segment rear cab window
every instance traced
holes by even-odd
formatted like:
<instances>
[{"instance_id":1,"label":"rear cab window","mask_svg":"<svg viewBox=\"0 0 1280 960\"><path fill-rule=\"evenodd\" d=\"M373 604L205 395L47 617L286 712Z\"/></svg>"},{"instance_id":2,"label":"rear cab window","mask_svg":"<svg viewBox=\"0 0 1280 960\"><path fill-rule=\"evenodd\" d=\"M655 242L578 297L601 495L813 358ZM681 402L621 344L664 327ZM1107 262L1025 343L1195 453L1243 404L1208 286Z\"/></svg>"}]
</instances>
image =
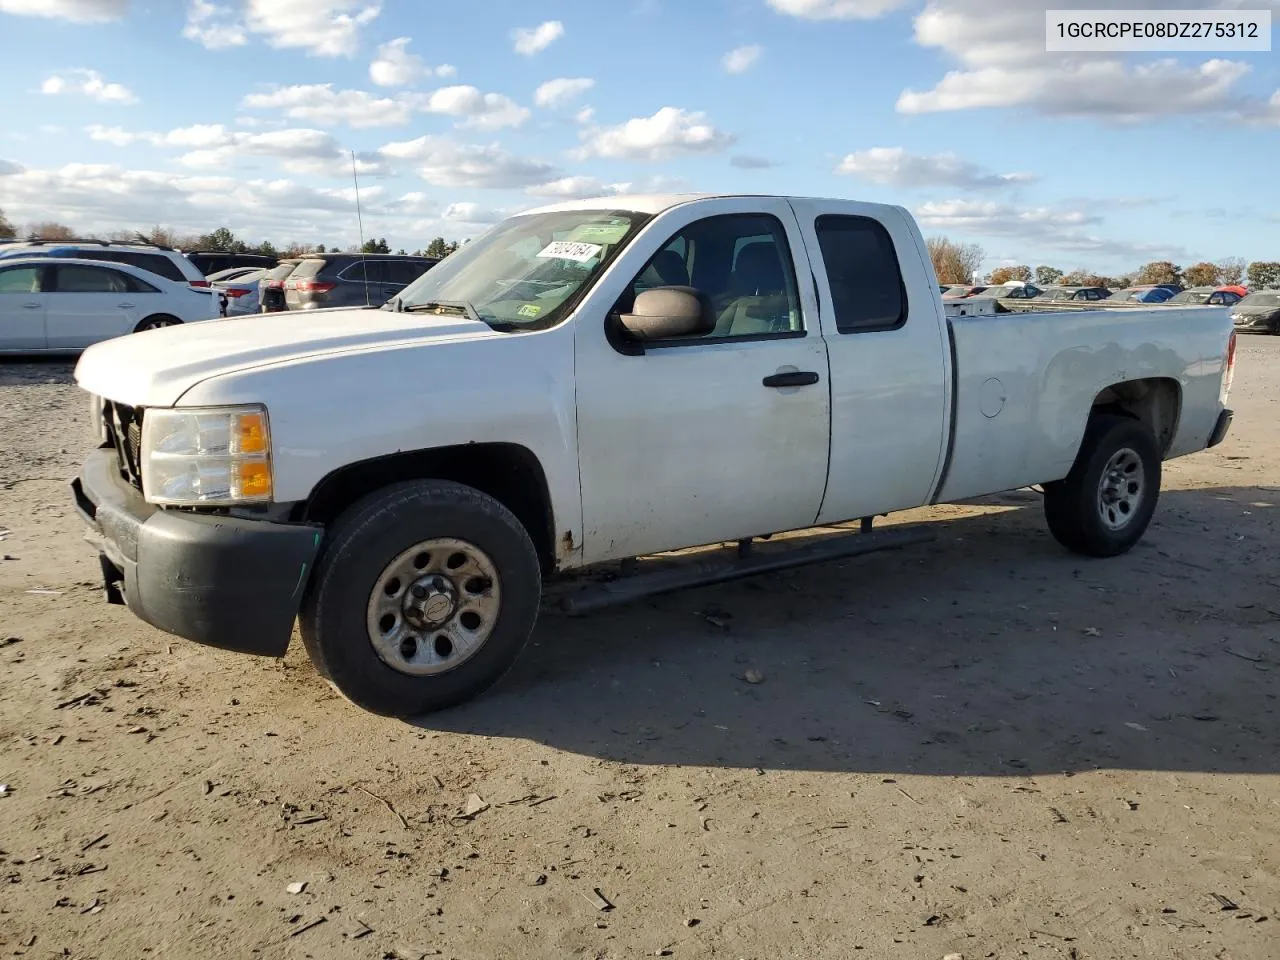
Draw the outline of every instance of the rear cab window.
<instances>
[{"instance_id":1,"label":"rear cab window","mask_svg":"<svg viewBox=\"0 0 1280 960\"><path fill-rule=\"evenodd\" d=\"M822 215L815 220L815 228L830 289L837 330L842 334L895 330L905 325L908 313L906 287L892 239L884 225L872 218L852 215Z\"/></svg>"}]
</instances>

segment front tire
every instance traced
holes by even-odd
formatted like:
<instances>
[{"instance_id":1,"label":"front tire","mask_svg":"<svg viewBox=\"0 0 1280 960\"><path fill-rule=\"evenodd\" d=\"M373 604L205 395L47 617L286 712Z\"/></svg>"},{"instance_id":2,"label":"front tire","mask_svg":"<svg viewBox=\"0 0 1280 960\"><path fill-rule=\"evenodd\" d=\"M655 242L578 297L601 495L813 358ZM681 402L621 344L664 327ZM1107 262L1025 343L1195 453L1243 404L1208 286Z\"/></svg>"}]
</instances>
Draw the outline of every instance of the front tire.
<instances>
[{"instance_id":1,"label":"front tire","mask_svg":"<svg viewBox=\"0 0 1280 960\"><path fill-rule=\"evenodd\" d=\"M1140 421L1124 416L1104 414L1091 417L1077 458L1067 478L1044 485L1044 511L1050 531L1060 544L1078 554L1098 558L1116 557L1130 550L1142 537L1150 523L1158 501L1161 478L1161 456L1154 437Z\"/></svg>"},{"instance_id":2,"label":"front tire","mask_svg":"<svg viewBox=\"0 0 1280 960\"><path fill-rule=\"evenodd\" d=\"M183 322L175 317L167 315L155 315L143 319L136 326L134 331L135 333L179 325Z\"/></svg>"},{"instance_id":3,"label":"front tire","mask_svg":"<svg viewBox=\"0 0 1280 960\"><path fill-rule=\"evenodd\" d=\"M341 516L329 535L300 614L300 628L305 647L320 673L357 706L386 716L413 717L444 709L475 697L497 682L515 662L535 625L542 591L538 552L520 521L500 502L467 486L443 481L401 483L366 497Z\"/></svg>"}]
</instances>

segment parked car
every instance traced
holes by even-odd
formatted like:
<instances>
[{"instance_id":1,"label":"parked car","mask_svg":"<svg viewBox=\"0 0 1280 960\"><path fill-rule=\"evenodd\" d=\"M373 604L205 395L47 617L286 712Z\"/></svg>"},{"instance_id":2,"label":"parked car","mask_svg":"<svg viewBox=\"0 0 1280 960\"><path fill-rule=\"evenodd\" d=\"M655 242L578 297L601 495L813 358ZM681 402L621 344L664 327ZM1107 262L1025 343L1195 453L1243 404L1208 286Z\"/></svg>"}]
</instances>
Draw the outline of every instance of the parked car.
<instances>
[{"instance_id":1,"label":"parked car","mask_svg":"<svg viewBox=\"0 0 1280 960\"><path fill-rule=\"evenodd\" d=\"M312 309L324 307L361 306L381 306L440 261L434 258L375 254L344 253L305 255L284 283L286 305L291 309Z\"/></svg>"},{"instance_id":2,"label":"parked car","mask_svg":"<svg viewBox=\"0 0 1280 960\"><path fill-rule=\"evenodd\" d=\"M1202 286L1190 288L1176 294L1164 303L1171 305L1194 305L1231 306L1238 302L1242 299L1241 295L1233 291L1213 286Z\"/></svg>"},{"instance_id":3,"label":"parked car","mask_svg":"<svg viewBox=\"0 0 1280 960\"><path fill-rule=\"evenodd\" d=\"M1114 302L1123 302L1132 301L1151 304L1164 303L1177 293L1168 286L1140 285L1122 289L1113 293L1107 299Z\"/></svg>"},{"instance_id":4,"label":"parked car","mask_svg":"<svg viewBox=\"0 0 1280 960\"><path fill-rule=\"evenodd\" d=\"M940 284L939 287L941 294L944 298L957 298L969 295L972 291L983 289L966 285L952 285Z\"/></svg>"},{"instance_id":5,"label":"parked car","mask_svg":"<svg viewBox=\"0 0 1280 960\"><path fill-rule=\"evenodd\" d=\"M1111 291L1101 287L1088 287L1054 286L1043 289L1035 299L1040 300L1059 302L1090 302L1103 300L1110 296Z\"/></svg>"},{"instance_id":6,"label":"parked car","mask_svg":"<svg viewBox=\"0 0 1280 960\"><path fill-rule=\"evenodd\" d=\"M112 242L89 239L58 241L30 240L16 241L0 244L0 259L21 256L66 257L128 264L174 282L184 282L195 288L207 288L209 283L206 277L184 256L172 248L141 242Z\"/></svg>"},{"instance_id":7,"label":"parked car","mask_svg":"<svg viewBox=\"0 0 1280 960\"><path fill-rule=\"evenodd\" d=\"M200 331L177 329L95 346L77 364L76 381L93 399L100 439L74 484L74 498L100 551L106 594L158 628L210 645L280 657L299 617L303 642L322 673L353 702L387 715L417 715L465 701L494 683L515 661L538 616L543 582L592 565L738 540L738 549L605 582L566 582L563 609L576 614L658 592L930 541L929 524L870 529L876 515L1042 483L1048 529L1066 549L1091 557L1117 557L1141 539L1157 505L1163 462L1221 442L1233 418L1224 405L1234 373L1235 335L1225 309L1084 310L1041 315L948 316L937 287L922 233L903 207L841 200L732 196L620 196L548 206L506 219L430 270L385 307L227 320ZM755 537L859 518L864 531L756 552Z\"/></svg>"},{"instance_id":8,"label":"parked car","mask_svg":"<svg viewBox=\"0 0 1280 960\"><path fill-rule=\"evenodd\" d=\"M193 290L186 282L175 282L125 263L107 264L97 260L39 256L0 258L0 352L76 352L97 342L135 332L214 318L217 314L215 299L206 291Z\"/></svg>"},{"instance_id":9,"label":"parked car","mask_svg":"<svg viewBox=\"0 0 1280 960\"><path fill-rule=\"evenodd\" d=\"M1004 285L984 288L981 296L999 299L1033 299L1043 294L1043 289L1038 287L1033 284L1017 282Z\"/></svg>"},{"instance_id":10,"label":"parked car","mask_svg":"<svg viewBox=\"0 0 1280 960\"><path fill-rule=\"evenodd\" d=\"M223 274L233 274L232 278L221 280L211 280L212 286L219 301L220 312L224 316L251 313L258 313L259 291L259 282L267 271L261 268L250 269L237 268L227 271L222 271Z\"/></svg>"},{"instance_id":11,"label":"parked car","mask_svg":"<svg viewBox=\"0 0 1280 960\"><path fill-rule=\"evenodd\" d=\"M252 273L262 274L266 272L266 269L262 267L234 267L226 269L207 275L206 278L211 284L216 285L217 283L231 281L245 276Z\"/></svg>"},{"instance_id":12,"label":"parked car","mask_svg":"<svg viewBox=\"0 0 1280 960\"><path fill-rule=\"evenodd\" d=\"M279 261L277 265L268 270L259 281L259 294L260 310L265 313L283 311L287 309L285 298L284 282L300 262L300 258L292 258Z\"/></svg>"},{"instance_id":13,"label":"parked car","mask_svg":"<svg viewBox=\"0 0 1280 960\"><path fill-rule=\"evenodd\" d=\"M1265 290L1252 293L1242 299L1232 308L1230 315L1236 329L1280 333L1280 290Z\"/></svg>"},{"instance_id":14,"label":"parked car","mask_svg":"<svg viewBox=\"0 0 1280 960\"><path fill-rule=\"evenodd\" d=\"M277 262L277 258L257 254L235 253L220 251L187 251L184 255L204 276L230 268L236 267L269 268Z\"/></svg>"}]
</instances>

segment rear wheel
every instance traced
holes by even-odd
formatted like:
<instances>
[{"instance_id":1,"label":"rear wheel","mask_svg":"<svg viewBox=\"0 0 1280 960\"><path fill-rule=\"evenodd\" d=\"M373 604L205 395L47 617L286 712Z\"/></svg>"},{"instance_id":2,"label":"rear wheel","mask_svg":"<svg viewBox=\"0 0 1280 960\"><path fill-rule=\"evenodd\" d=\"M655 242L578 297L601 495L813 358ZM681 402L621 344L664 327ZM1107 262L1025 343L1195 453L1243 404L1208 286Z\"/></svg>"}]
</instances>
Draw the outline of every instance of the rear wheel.
<instances>
[{"instance_id":1,"label":"rear wheel","mask_svg":"<svg viewBox=\"0 0 1280 960\"><path fill-rule=\"evenodd\" d=\"M333 527L300 616L301 635L318 670L348 699L369 711L392 716L417 716L452 706L474 697L496 682L514 663L536 623L542 581L537 553L524 527L501 503L471 488L451 482L429 481L396 485L372 495L348 510Z\"/></svg>"},{"instance_id":2,"label":"rear wheel","mask_svg":"<svg viewBox=\"0 0 1280 960\"><path fill-rule=\"evenodd\" d=\"M1118 556L1130 550L1145 533L1157 505L1161 479L1161 457L1154 437L1140 421L1123 416L1104 414L1091 418L1075 464L1066 478L1044 485L1044 510L1049 529L1059 543L1076 553L1101 558Z\"/></svg>"},{"instance_id":3,"label":"rear wheel","mask_svg":"<svg viewBox=\"0 0 1280 960\"><path fill-rule=\"evenodd\" d=\"M135 328L135 332L140 332L172 326L178 325L182 323L180 319L167 315L155 315L146 318L139 322Z\"/></svg>"}]
</instances>

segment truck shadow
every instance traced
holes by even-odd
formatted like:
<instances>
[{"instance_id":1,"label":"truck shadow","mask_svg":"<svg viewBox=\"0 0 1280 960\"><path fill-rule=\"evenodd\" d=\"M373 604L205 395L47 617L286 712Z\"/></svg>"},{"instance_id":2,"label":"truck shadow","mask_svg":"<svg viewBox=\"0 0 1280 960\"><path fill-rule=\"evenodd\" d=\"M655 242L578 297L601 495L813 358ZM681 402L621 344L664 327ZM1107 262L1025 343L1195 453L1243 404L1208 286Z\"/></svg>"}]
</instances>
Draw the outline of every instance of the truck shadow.
<instances>
[{"instance_id":1,"label":"truck shadow","mask_svg":"<svg viewBox=\"0 0 1280 960\"><path fill-rule=\"evenodd\" d=\"M935 521L940 539L932 546L816 566L658 598L580 620L544 617L521 661L504 682L480 700L424 722L434 729L538 741L563 750L625 763L745 768L995 776L1110 768L1273 773L1280 769L1277 677L1280 673L1280 599L1276 598L1280 488L1226 487L1166 492L1149 536L1128 557L1098 562L1064 553L1045 532L1036 494L1024 491L976 501L1002 512Z\"/></svg>"}]
</instances>

